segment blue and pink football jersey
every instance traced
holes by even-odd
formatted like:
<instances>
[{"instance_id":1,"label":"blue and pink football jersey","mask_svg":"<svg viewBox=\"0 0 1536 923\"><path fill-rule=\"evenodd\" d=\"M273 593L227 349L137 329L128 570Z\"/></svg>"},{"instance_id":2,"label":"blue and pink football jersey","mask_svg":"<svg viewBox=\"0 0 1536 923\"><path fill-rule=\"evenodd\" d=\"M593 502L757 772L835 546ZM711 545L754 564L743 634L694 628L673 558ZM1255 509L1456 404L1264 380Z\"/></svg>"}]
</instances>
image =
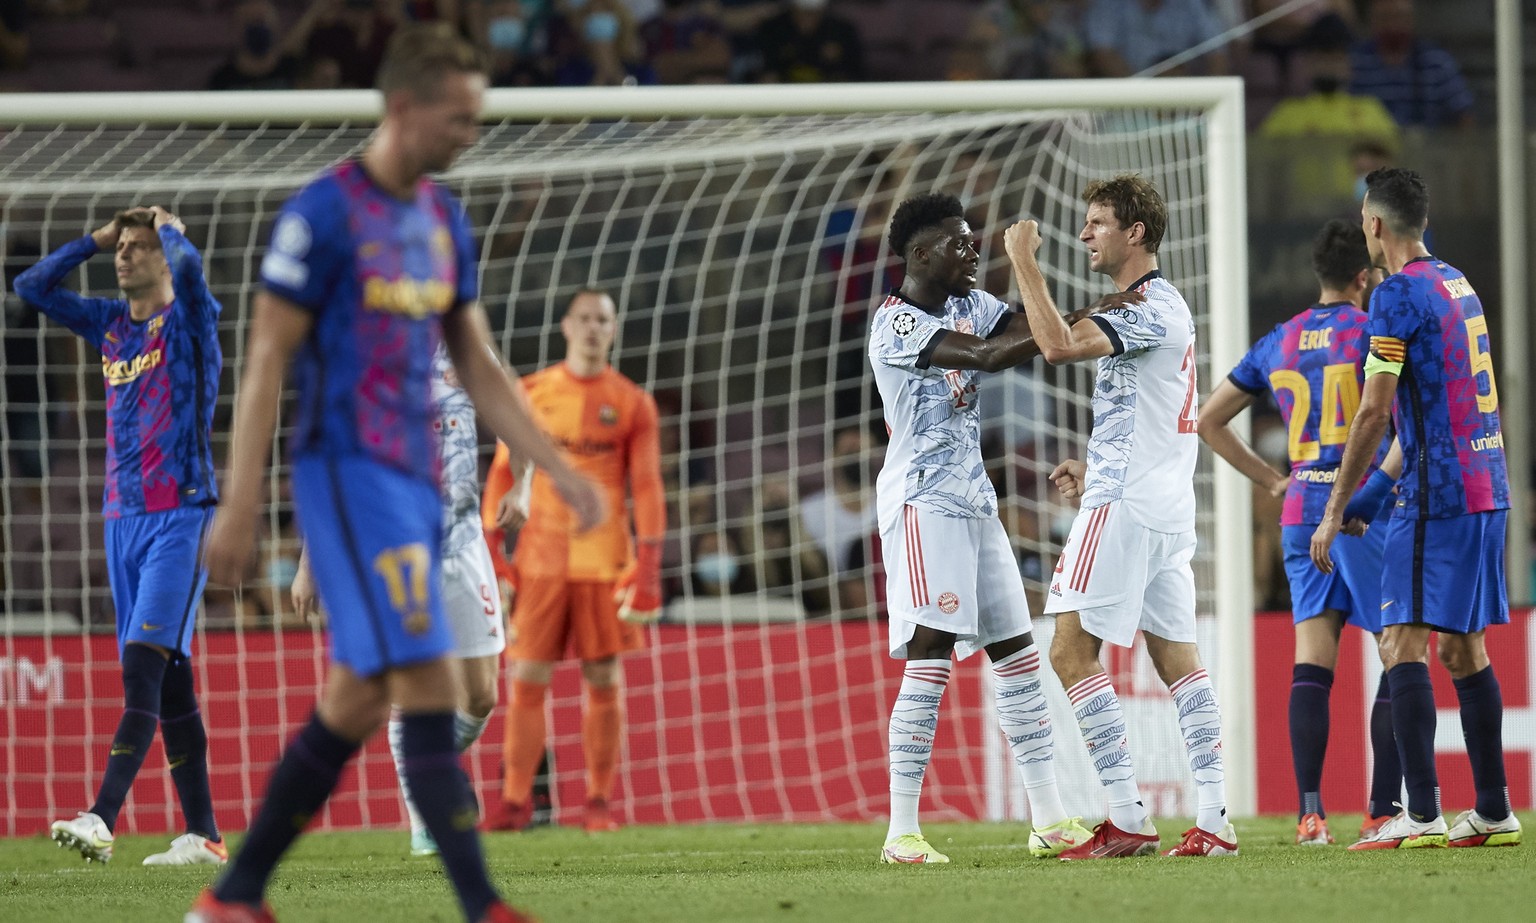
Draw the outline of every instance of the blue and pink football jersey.
<instances>
[{"instance_id":1,"label":"blue and pink football jersey","mask_svg":"<svg viewBox=\"0 0 1536 923\"><path fill-rule=\"evenodd\" d=\"M218 502L209 437L223 360L216 327L221 308L206 286L200 254L181 232L167 225L157 230L172 276L174 301L141 323L132 319L127 299L88 298L61 287L62 280L99 250L90 235L60 247L16 279L16 293L52 319L68 328L100 350L105 388L107 427L107 457L103 515L109 519Z\"/></svg>"},{"instance_id":2,"label":"blue and pink football jersey","mask_svg":"<svg viewBox=\"0 0 1536 923\"><path fill-rule=\"evenodd\" d=\"M1337 474L1351 422L1359 406L1367 351L1367 314L1348 302L1316 305L1282 323L1255 344L1227 377L1234 385L1252 394L1272 391L1287 429L1291 476L1282 508L1281 526L1319 524ZM1390 440L1380 448L1369 470L1374 470L1383 458Z\"/></svg>"},{"instance_id":3,"label":"blue and pink football jersey","mask_svg":"<svg viewBox=\"0 0 1536 923\"><path fill-rule=\"evenodd\" d=\"M324 173L288 200L280 211L261 271L262 284L270 291L315 313L315 327L295 359L295 384L301 396L293 451L295 455L366 456L436 484L440 463L434 427L438 414L432 398L433 360L440 337L440 317L477 297L476 253L464 210L445 188L427 179L419 181L413 201L398 200L372 181L358 162L348 161Z\"/></svg>"},{"instance_id":4,"label":"blue and pink football jersey","mask_svg":"<svg viewBox=\"0 0 1536 923\"><path fill-rule=\"evenodd\" d=\"M1478 296L1460 271L1432 257L1420 257L1386 279L1372 294L1369 327L1371 353L1389 362L1402 363L1394 417L1406 460L1395 515L1412 519L1438 519L1509 508L1509 488L1487 322Z\"/></svg>"}]
</instances>

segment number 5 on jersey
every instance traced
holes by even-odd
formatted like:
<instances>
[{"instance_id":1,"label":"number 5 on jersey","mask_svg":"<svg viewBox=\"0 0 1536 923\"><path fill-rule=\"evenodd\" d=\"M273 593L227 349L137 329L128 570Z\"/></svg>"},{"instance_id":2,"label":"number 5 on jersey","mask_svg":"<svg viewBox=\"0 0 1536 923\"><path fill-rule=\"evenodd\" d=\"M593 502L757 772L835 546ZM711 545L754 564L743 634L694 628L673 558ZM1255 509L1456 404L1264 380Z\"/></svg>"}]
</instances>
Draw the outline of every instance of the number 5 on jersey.
<instances>
[{"instance_id":1,"label":"number 5 on jersey","mask_svg":"<svg viewBox=\"0 0 1536 923\"><path fill-rule=\"evenodd\" d=\"M1479 374L1487 373L1487 393L1479 385L1476 398L1479 411L1485 414L1494 413L1498 408L1498 397L1491 354L1481 343L1488 341L1487 321L1483 314L1465 318L1464 323L1468 339L1469 358L1474 380Z\"/></svg>"}]
</instances>

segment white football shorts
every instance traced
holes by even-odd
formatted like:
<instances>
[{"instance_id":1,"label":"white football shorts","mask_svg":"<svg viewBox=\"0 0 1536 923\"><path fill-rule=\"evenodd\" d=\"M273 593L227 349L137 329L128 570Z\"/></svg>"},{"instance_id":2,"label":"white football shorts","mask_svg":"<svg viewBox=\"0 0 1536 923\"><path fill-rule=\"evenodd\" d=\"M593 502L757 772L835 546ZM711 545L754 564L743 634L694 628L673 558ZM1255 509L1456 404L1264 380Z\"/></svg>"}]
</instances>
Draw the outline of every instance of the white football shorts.
<instances>
[{"instance_id":1,"label":"white football shorts","mask_svg":"<svg viewBox=\"0 0 1536 923\"><path fill-rule=\"evenodd\" d=\"M1033 627L1017 561L1003 526L997 518L954 518L940 515L906 505L896 527L882 536L882 554L886 572L889 646L892 658L906 659L906 648L918 624L956 635L955 654L961 660L987 645L1026 634Z\"/></svg>"},{"instance_id":2,"label":"white football shorts","mask_svg":"<svg viewBox=\"0 0 1536 923\"><path fill-rule=\"evenodd\" d=\"M1123 647L1131 647L1138 629L1170 641L1194 643L1196 639L1194 579L1191 564L1197 542L1194 531L1170 533L1153 531L1131 520L1118 501L1103 506L1079 511L1052 577L1045 605L1045 613L1078 612L1084 629L1102 640Z\"/></svg>"},{"instance_id":3,"label":"white football shorts","mask_svg":"<svg viewBox=\"0 0 1536 923\"><path fill-rule=\"evenodd\" d=\"M442 563L443 603L455 640L455 657L470 658L500 654L506 646L504 623L499 590L489 550L484 541L475 541L468 544L453 555L445 557Z\"/></svg>"}]
</instances>

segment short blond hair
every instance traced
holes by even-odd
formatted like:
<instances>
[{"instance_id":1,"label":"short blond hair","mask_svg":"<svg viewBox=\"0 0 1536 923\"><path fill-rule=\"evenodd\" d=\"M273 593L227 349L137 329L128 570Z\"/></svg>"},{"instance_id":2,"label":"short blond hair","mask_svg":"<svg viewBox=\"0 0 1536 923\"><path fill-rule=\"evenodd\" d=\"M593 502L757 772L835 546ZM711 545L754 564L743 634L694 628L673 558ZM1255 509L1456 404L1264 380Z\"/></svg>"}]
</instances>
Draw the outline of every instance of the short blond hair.
<instances>
[{"instance_id":1,"label":"short blond hair","mask_svg":"<svg viewBox=\"0 0 1536 923\"><path fill-rule=\"evenodd\" d=\"M484 55L471 43L445 22L411 24L400 27L391 38L376 78L376 88L386 95L403 89L422 99L433 99L437 94L442 78L451 74L486 74L488 69Z\"/></svg>"}]
</instances>

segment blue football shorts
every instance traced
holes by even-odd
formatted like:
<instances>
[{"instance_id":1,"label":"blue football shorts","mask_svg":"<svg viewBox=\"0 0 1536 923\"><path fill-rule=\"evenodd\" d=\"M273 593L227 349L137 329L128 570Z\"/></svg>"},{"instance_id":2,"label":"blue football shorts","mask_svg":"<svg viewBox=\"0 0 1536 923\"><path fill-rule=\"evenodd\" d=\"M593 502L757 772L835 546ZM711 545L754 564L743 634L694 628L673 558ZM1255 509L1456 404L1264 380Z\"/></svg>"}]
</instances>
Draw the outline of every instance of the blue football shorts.
<instances>
[{"instance_id":1,"label":"blue football shorts","mask_svg":"<svg viewBox=\"0 0 1536 923\"><path fill-rule=\"evenodd\" d=\"M456 642L442 603L441 555L442 505L436 485L365 457L304 456L294 459L292 486L298 521L319 599L327 615L332 660L367 678L389 669L452 655Z\"/></svg>"},{"instance_id":2,"label":"blue football shorts","mask_svg":"<svg viewBox=\"0 0 1536 923\"><path fill-rule=\"evenodd\" d=\"M1295 525L1282 527L1282 545L1285 569L1290 588L1294 624L1316 617L1329 609L1347 614L1346 623L1373 634L1381 630L1379 607L1387 517L1382 517L1361 536L1338 535L1330 550L1335 566L1333 573L1325 575L1315 567L1310 556L1310 542L1316 525Z\"/></svg>"},{"instance_id":3,"label":"blue football shorts","mask_svg":"<svg viewBox=\"0 0 1536 923\"><path fill-rule=\"evenodd\" d=\"M1423 624L1443 632L1469 634L1509 621L1504 562L1507 510L1494 510L1441 519L1414 520L1394 517L1387 530L1381 601L1382 625Z\"/></svg>"},{"instance_id":4,"label":"blue football shorts","mask_svg":"<svg viewBox=\"0 0 1536 923\"><path fill-rule=\"evenodd\" d=\"M104 534L120 656L127 643L147 643L171 650L183 657L190 656L197 607L208 577L202 562L203 548L214 508L210 506L185 507L106 520Z\"/></svg>"}]
</instances>

